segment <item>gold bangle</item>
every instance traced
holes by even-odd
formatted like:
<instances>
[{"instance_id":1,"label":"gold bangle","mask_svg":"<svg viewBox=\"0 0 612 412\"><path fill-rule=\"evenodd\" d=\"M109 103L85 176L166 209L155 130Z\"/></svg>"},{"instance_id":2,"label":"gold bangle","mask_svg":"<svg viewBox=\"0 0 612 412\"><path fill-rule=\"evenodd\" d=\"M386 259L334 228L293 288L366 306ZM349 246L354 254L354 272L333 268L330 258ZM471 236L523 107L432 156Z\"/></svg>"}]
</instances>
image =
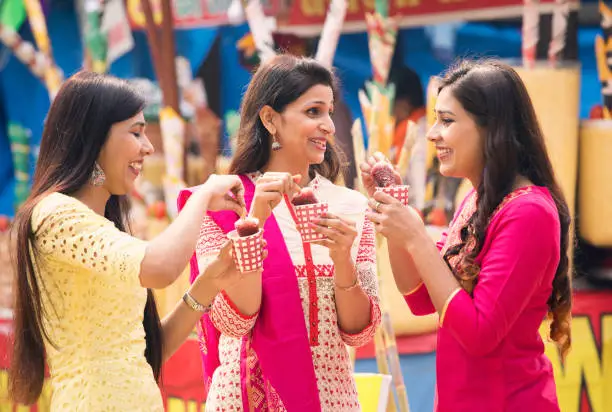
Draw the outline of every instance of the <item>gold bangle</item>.
<instances>
[{"instance_id":1,"label":"gold bangle","mask_svg":"<svg viewBox=\"0 0 612 412\"><path fill-rule=\"evenodd\" d=\"M337 288L343 291L349 291L359 286L359 280L357 275L355 272L355 279L353 283L351 285L346 287L338 285L338 284L334 282L336 288Z\"/></svg>"},{"instance_id":2,"label":"gold bangle","mask_svg":"<svg viewBox=\"0 0 612 412\"><path fill-rule=\"evenodd\" d=\"M205 306L196 301L189 292L187 290L183 296L183 300L187 306L191 308L193 310L198 312L207 313L210 309L212 305L212 304Z\"/></svg>"}]
</instances>

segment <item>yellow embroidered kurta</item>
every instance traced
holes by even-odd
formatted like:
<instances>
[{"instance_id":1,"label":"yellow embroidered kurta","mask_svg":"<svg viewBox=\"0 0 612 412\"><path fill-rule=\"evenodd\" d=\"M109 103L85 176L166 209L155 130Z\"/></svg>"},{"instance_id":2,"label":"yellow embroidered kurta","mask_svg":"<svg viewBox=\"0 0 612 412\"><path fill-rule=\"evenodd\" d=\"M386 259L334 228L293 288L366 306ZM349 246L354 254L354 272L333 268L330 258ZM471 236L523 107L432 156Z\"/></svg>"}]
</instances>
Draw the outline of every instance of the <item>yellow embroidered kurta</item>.
<instances>
[{"instance_id":1,"label":"yellow embroidered kurta","mask_svg":"<svg viewBox=\"0 0 612 412\"><path fill-rule=\"evenodd\" d=\"M337 185L318 175L310 184L319 200L328 203L330 212L357 223L358 233L351 252L352 257L356 264L360 285L371 299L371 322L362 332L354 335L345 333L338 328L334 289L334 267L327 248L317 245L311 245L316 281L316 305L318 309L318 323L313 327L308 318L311 302L302 240L285 202L281 202L273 211L293 262L308 332L312 334L312 327L316 328L317 344L311 347L321 406L323 412L354 412L360 410L357 393L346 345L359 346L366 344L372 337L381 317L379 305L375 257L375 234L372 224L365 218L367 199L358 192ZM212 322L221 333L219 344L220 365L214 373L206 404L206 411L241 411L243 406L240 381L240 361L241 339L250 332L257 320L257 315L249 317L241 314L226 293L220 293L215 300L210 315ZM202 226L196 252L200 274L228 238L211 218L206 217ZM268 410L276 412L285 410L284 407L268 405ZM260 176L255 174L250 177L255 180ZM266 259L274 259L273 255Z\"/></svg>"},{"instance_id":2,"label":"yellow embroidered kurta","mask_svg":"<svg viewBox=\"0 0 612 412\"><path fill-rule=\"evenodd\" d=\"M58 193L53 193L42 199L33 211L32 226L37 257L37 276L41 283L44 309L43 322L52 342L45 343L52 388L51 411L75 411L92 412L99 411L163 411L162 398L151 369L145 358L145 334L142 322L147 295L139 280L140 265L145 254L147 243L118 230L112 222L97 214L77 199Z\"/></svg>"}]
</instances>

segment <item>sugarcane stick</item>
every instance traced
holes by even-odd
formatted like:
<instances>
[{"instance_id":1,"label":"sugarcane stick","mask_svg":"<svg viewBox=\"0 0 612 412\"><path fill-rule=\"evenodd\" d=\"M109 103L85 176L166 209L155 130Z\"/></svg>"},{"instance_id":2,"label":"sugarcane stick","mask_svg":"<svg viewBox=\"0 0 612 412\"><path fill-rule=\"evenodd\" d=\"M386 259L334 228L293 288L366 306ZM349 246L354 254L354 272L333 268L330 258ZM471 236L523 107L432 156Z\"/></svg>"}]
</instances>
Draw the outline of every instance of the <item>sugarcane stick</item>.
<instances>
[{"instance_id":1,"label":"sugarcane stick","mask_svg":"<svg viewBox=\"0 0 612 412\"><path fill-rule=\"evenodd\" d=\"M20 35L11 28L0 24L0 42L10 49L18 60L28 67L28 68L33 75L45 83L45 70L53 63L48 60L47 56L39 51L36 51L32 43L23 40Z\"/></svg>"},{"instance_id":2,"label":"sugarcane stick","mask_svg":"<svg viewBox=\"0 0 612 412\"><path fill-rule=\"evenodd\" d=\"M390 374L392 378L397 398L398 407L400 412L409 412L409 406L406 389L403 379L398 351L394 331L392 326L390 312L385 308L382 317L382 326L383 336L387 358L390 369Z\"/></svg>"},{"instance_id":3,"label":"sugarcane stick","mask_svg":"<svg viewBox=\"0 0 612 412\"><path fill-rule=\"evenodd\" d=\"M346 345L346 348L349 356L349 360L353 373L355 372L356 352L356 348L348 345Z\"/></svg>"},{"instance_id":4,"label":"sugarcane stick","mask_svg":"<svg viewBox=\"0 0 612 412\"><path fill-rule=\"evenodd\" d=\"M355 160L356 169L357 175L354 184L354 188L364 194L365 194L365 189L364 191L361 175L360 163L366 161L366 151L364 145L364 140L362 130L362 125L360 119L356 119L353 124L351 131L353 147L353 152Z\"/></svg>"},{"instance_id":5,"label":"sugarcane stick","mask_svg":"<svg viewBox=\"0 0 612 412\"><path fill-rule=\"evenodd\" d=\"M36 0L24 0L27 16L38 48L46 57L49 63L44 73L44 77L47 89L52 101L60 88L63 81L63 75L54 62L51 44L44 15L40 3Z\"/></svg>"},{"instance_id":6,"label":"sugarcane stick","mask_svg":"<svg viewBox=\"0 0 612 412\"><path fill-rule=\"evenodd\" d=\"M385 375L389 375L389 367L386 355L384 339L382 328L380 326L375 330L374 341L376 358L377 366L379 373ZM389 400L387 406L387 411L389 412L396 411L394 394L392 386L389 389Z\"/></svg>"},{"instance_id":7,"label":"sugarcane stick","mask_svg":"<svg viewBox=\"0 0 612 412\"><path fill-rule=\"evenodd\" d=\"M417 137L417 132L418 126L412 121L408 121L404 142L400 151L397 163L397 169L401 176L406 176L408 171L410 159L414 145L416 141Z\"/></svg>"},{"instance_id":8,"label":"sugarcane stick","mask_svg":"<svg viewBox=\"0 0 612 412\"><path fill-rule=\"evenodd\" d=\"M387 297L383 295L383 287L382 274L379 273L378 281L379 285L379 292L381 295L380 303L382 320L380 329L382 333L386 362L388 366L387 369L392 378L397 397L400 412L409 412L409 404L401 369L395 334L393 328L390 310L389 309ZM387 258L387 254L382 251L386 241L383 237L379 235L377 241L377 261Z\"/></svg>"}]
</instances>

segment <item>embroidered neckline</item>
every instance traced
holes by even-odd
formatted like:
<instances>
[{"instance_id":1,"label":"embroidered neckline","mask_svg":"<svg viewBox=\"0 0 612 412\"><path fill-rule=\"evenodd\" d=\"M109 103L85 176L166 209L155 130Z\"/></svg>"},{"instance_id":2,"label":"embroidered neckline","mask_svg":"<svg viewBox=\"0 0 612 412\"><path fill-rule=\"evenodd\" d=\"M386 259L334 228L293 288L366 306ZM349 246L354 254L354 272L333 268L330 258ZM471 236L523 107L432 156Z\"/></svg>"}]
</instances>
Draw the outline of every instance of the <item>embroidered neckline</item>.
<instances>
[{"instance_id":1,"label":"embroidered neckline","mask_svg":"<svg viewBox=\"0 0 612 412\"><path fill-rule=\"evenodd\" d=\"M490 217L490 221L511 201L523 195L533 192L534 188L539 187L535 185L528 185L516 189L507 194L502 200L493 212ZM472 212L467 215L471 215L475 210L477 198L477 194L476 190L472 190L471 194L468 195L469 197L465 202L464 206L460 212L458 218L463 215L465 211Z\"/></svg>"},{"instance_id":2,"label":"embroidered neckline","mask_svg":"<svg viewBox=\"0 0 612 412\"><path fill-rule=\"evenodd\" d=\"M451 223L448 229L446 241L442 249L442 254L445 254L448 249L459 243L461 227L462 229L470 217L476 210L477 193L474 189L465 202L459 214ZM514 190L507 195L503 199L491 215L489 219L489 224L502 210L508 203L517 198L527 194L532 193L536 185L529 185ZM469 249L472 245L468 244L465 248ZM461 255L453 256L453 260L459 257ZM468 243L473 243L473 238L472 241Z\"/></svg>"}]
</instances>

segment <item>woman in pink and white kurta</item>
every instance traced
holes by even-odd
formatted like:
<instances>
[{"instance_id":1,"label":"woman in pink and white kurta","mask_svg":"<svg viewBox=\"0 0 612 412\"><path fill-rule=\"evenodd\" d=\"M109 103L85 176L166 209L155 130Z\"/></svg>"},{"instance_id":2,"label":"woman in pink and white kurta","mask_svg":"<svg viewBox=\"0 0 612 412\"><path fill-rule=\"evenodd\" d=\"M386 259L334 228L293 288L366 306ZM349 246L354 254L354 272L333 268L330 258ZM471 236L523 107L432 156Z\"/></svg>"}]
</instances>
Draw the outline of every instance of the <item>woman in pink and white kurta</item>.
<instances>
[{"instance_id":1,"label":"woman in pink and white kurta","mask_svg":"<svg viewBox=\"0 0 612 412\"><path fill-rule=\"evenodd\" d=\"M208 411L233 411L350 412L361 410L346 345L359 346L369 342L380 321L373 226L366 218L367 199L360 193L335 184L341 170L341 161L333 143L334 126L332 118L336 89L334 74L313 60L281 54L261 65L255 74L243 99L236 151L228 172L241 176L245 191L245 201L250 215L258 219L268 252L261 272L246 273L239 282L225 286L200 324L200 333ZM211 213L204 223L196 253L191 263L193 280L215 256L239 217L233 212ZM329 211L312 223L315 230L323 235L323 239L306 244L297 229L295 213L290 200L304 186L312 188L317 199L328 204ZM179 207L190 194L185 190L179 198Z\"/></svg>"},{"instance_id":2,"label":"woman in pink and white kurta","mask_svg":"<svg viewBox=\"0 0 612 412\"><path fill-rule=\"evenodd\" d=\"M310 184L319 200L328 203L330 212L357 221L359 233L351 253L355 261L360 285L371 299L371 322L364 330L356 334L346 333L339 329L336 317L334 294L334 267L326 247L315 245L310 246L311 253L305 254L305 248L287 203L283 201L272 211L291 259L292 267L288 268L297 278L304 321L309 339L321 407L325 411L358 411L359 407L351 366L346 346L362 346L371 339L380 320L380 312L378 300L375 255L375 240L372 224L364 218L368 200L357 192L336 185L318 175ZM217 296L209 315L211 322L220 333L218 347L220 364L209 379L209 394L205 410L216 411L243 410L241 382L241 351L258 319L258 315L248 316L241 313L225 292ZM196 253L199 270L203 271L208 262L215 259L220 248L227 240L225 233L211 217L207 217L202 227ZM257 388L253 384L251 397L257 399L257 389L272 392L274 388ZM207 350L204 334L200 333L202 351ZM262 382L262 377L251 375L250 379ZM248 177L254 181L260 176L256 174ZM258 354L251 352L246 356L256 358ZM270 253L267 259L275 259L274 253ZM288 369L293 369L294 365L283 365ZM249 183L244 183L248 193ZM268 238L268 247L272 246Z\"/></svg>"}]
</instances>

